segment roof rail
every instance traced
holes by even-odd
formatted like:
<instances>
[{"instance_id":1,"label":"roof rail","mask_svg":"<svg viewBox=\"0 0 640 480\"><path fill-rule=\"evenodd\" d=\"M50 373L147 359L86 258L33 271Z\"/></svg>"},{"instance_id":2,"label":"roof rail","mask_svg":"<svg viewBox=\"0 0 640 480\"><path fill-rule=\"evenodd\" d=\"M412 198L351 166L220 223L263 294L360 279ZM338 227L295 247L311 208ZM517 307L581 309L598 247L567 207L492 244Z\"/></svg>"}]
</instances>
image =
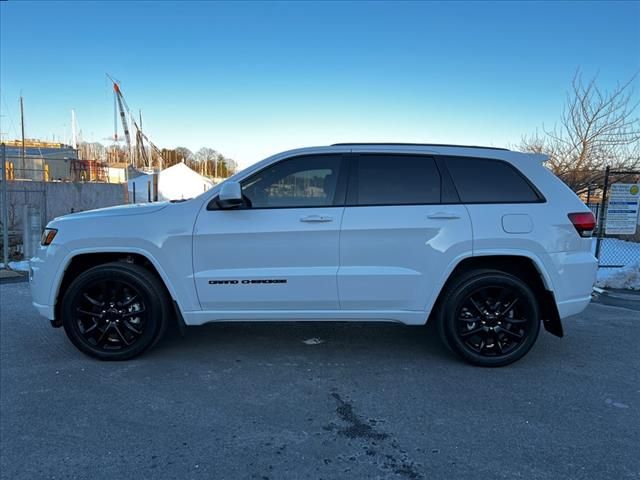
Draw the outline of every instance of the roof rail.
<instances>
[{"instance_id":1,"label":"roof rail","mask_svg":"<svg viewBox=\"0 0 640 480\"><path fill-rule=\"evenodd\" d=\"M479 149L498 150L509 151L509 149L500 147L475 146L471 145L442 144L420 143L408 143L386 142L355 142L351 143L338 143L330 145L332 146L366 146L370 145L379 146L389 145L390 146L415 146L438 147L449 147L470 148Z\"/></svg>"}]
</instances>

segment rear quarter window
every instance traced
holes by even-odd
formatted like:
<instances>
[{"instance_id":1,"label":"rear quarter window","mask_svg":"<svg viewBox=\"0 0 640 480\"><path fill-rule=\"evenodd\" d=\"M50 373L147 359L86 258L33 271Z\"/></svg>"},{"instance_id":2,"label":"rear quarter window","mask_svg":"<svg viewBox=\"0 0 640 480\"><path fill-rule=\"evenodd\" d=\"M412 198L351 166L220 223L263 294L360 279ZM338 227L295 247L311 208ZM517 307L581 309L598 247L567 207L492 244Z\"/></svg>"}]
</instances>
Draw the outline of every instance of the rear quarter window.
<instances>
[{"instance_id":1,"label":"rear quarter window","mask_svg":"<svg viewBox=\"0 0 640 480\"><path fill-rule=\"evenodd\" d=\"M462 203L531 203L543 201L541 196L523 174L510 164L501 160L461 157L446 157L445 163L455 185Z\"/></svg>"}]
</instances>

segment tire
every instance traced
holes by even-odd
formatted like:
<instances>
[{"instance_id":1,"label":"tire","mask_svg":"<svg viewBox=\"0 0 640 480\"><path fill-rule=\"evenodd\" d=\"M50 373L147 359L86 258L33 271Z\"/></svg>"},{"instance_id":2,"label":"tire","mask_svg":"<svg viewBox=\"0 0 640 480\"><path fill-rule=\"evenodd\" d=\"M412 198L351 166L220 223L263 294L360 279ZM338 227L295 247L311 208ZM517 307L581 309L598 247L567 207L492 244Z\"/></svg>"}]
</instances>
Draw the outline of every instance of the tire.
<instances>
[{"instance_id":1,"label":"tire","mask_svg":"<svg viewBox=\"0 0 640 480\"><path fill-rule=\"evenodd\" d=\"M476 270L462 275L446 288L438 313L438 325L441 338L449 348L467 362L477 366L490 367L498 367L507 365L517 361L527 354L534 344L540 331L540 317L538 303L532 290L527 284L515 276L496 270Z\"/></svg>"},{"instance_id":2,"label":"tire","mask_svg":"<svg viewBox=\"0 0 640 480\"><path fill-rule=\"evenodd\" d=\"M80 274L71 284L63 296L61 307L62 324L69 339L83 353L100 360L126 360L136 357L154 345L164 334L171 310L165 288L157 277L142 267L131 263L113 262L94 267Z\"/></svg>"}]
</instances>

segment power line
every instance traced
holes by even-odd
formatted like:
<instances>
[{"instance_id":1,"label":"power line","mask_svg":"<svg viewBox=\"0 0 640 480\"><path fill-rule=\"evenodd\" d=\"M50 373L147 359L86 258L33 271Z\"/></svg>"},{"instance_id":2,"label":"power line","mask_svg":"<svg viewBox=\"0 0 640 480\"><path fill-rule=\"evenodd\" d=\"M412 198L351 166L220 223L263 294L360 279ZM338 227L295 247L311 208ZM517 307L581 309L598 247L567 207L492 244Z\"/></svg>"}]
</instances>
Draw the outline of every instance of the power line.
<instances>
[{"instance_id":1,"label":"power line","mask_svg":"<svg viewBox=\"0 0 640 480\"><path fill-rule=\"evenodd\" d=\"M18 134L17 129L14 122L13 121L13 117L10 109L9 108L5 98L1 91L0 92L0 96L5 106L5 110L7 111L9 120L13 129L14 134L14 138L18 138Z\"/></svg>"}]
</instances>

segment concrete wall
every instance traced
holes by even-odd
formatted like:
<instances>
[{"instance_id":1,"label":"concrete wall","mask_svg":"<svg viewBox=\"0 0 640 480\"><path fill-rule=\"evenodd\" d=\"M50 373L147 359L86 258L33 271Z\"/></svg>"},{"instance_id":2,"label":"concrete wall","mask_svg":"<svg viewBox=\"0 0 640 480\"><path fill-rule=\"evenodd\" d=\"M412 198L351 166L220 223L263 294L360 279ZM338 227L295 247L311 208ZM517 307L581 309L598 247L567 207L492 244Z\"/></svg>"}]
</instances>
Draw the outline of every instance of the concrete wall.
<instances>
[{"instance_id":1,"label":"concrete wall","mask_svg":"<svg viewBox=\"0 0 640 480\"><path fill-rule=\"evenodd\" d=\"M45 188L46 206L46 213L47 221L56 217L70 213L123 204L127 203L126 200L126 184L88 183L69 183L47 182L43 184Z\"/></svg>"},{"instance_id":2,"label":"concrete wall","mask_svg":"<svg viewBox=\"0 0 640 480\"><path fill-rule=\"evenodd\" d=\"M8 181L7 186L7 205L2 205L0 196L0 224L2 220L2 209L7 208L9 220L10 245L18 245L22 243L23 220L25 208L30 205L40 210L42 228L53 218L70 213L123 204L127 203L126 184L88 183L13 181ZM0 244L2 239L0 235Z\"/></svg>"}]
</instances>

